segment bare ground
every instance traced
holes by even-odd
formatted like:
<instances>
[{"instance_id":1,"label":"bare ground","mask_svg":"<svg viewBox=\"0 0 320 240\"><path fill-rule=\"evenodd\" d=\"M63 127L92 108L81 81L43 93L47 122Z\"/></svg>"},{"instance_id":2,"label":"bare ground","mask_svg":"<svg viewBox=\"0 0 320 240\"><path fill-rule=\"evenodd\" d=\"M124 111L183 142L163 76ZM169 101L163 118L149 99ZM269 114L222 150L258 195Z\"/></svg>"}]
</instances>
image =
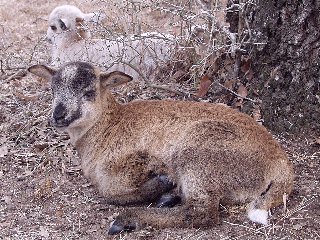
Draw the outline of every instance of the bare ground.
<instances>
[{"instance_id":1,"label":"bare ground","mask_svg":"<svg viewBox=\"0 0 320 240\"><path fill-rule=\"evenodd\" d=\"M48 58L46 44L40 40L46 30L46 16L55 6L66 3L60 0L54 2L34 0L23 2L16 0L9 1L0 0L0 54L2 61L8 60L0 76L0 212L0 239L320 239L320 205L319 201L320 191L320 144L315 142L316 136L294 136L287 134L273 133L282 144L295 166L296 178L294 192L288 199L286 212L281 206L273 210L270 225L262 227L249 222L245 216L245 206L227 207L221 206L222 224L208 230L190 229L172 229L159 230L148 228L133 233L112 237L107 235L108 227L113 218L121 209L114 206L107 205L97 191L83 176L79 167L79 160L73 148L68 143L68 137L57 133L48 125L47 120L50 110L51 93L47 83L28 75L21 78L18 74L25 75L19 70L36 62L46 62ZM120 101L126 101L133 98L157 98L172 97L170 92L160 92L156 89L142 89L136 82L115 92ZM75 4L88 11L102 8L106 11L106 3L97 1L73 1L69 4Z\"/></svg>"}]
</instances>

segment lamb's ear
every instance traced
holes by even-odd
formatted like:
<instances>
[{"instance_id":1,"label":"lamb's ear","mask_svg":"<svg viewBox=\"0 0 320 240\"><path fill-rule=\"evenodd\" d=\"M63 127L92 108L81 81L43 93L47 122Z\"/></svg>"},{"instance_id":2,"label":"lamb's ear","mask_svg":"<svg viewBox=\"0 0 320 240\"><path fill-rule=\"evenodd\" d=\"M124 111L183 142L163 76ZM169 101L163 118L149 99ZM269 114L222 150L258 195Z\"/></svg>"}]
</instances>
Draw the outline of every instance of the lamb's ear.
<instances>
[{"instance_id":1,"label":"lamb's ear","mask_svg":"<svg viewBox=\"0 0 320 240\"><path fill-rule=\"evenodd\" d=\"M44 65L34 65L30 67L29 66L28 71L31 73L35 75L45 79L49 81L50 81L52 77L57 71L56 69L51 68Z\"/></svg>"},{"instance_id":2,"label":"lamb's ear","mask_svg":"<svg viewBox=\"0 0 320 240\"><path fill-rule=\"evenodd\" d=\"M86 22L90 22L97 23L95 24L101 23L102 20L106 17L104 13L100 12L94 12L86 14L85 13L84 19Z\"/></svg>"},{"instance_id":3,"label":"lamb's ear","mask_svg":"<svg viewBox=\"0 0 320 240\"><path fill-rule=\"evenodd\" d=\"M60 19L58 20L60 28L63 30L67 30L69 27L70 23L69 23L68 19Z\"/></svg>"},{"instance_id":4,"label":"lamb's ear","mask_svg":"<svg viewBox=\"0 0 320 240\"><path fill-rule=\"evenodd\" d=\"M126 83L132 81L133 78L130 76L122 72L118 71L113 71L115 72L106 73L102 72L101 74L100 72L100 81L103 88L107 88L107 89L115 87Z\"/></svg>"},{"instance_id":5,"label":"lamb's ear","mask_svg":"<svg viewBox=\"0 0 320 240\"><path fill-rule=\"evenodd\" d=\"M78 17L77 16L75 20L76 22L76 26L83 26L84 22L84 18Z\"/></svg>"},{"instance_id":6,"label":"lamb's ear","mask_svg":"<svg viewBox=\"0 0 320 240\"><path fill-rule=\"evenodd\" d=\"M85 31L84 20L84 19L80 17L76 17L75 22L76 22L76 26L78 29L80 31L80 30ZM82 38L84 36L81 36L81 32L79 32L78 32Z\"/></svg>"}]
</instances>

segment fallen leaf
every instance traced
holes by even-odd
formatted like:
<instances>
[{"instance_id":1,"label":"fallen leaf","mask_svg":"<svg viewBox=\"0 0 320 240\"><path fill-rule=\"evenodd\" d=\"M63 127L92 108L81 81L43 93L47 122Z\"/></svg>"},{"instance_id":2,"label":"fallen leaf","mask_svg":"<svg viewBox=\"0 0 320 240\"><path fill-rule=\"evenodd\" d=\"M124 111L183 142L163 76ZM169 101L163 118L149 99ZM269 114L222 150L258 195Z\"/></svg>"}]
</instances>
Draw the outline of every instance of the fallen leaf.
<instances>
[{"instance_id":1,"label":"fallen leaf","mask_svg":"<svg viewBox=\"0 0 320 240\"><path fill-rule=\"evenodd\" d=\"M248 94L248 92L246 88L243 84L240 83L239 87L238 88L237 92L241 97L246 98Z\"/></svg>"},{"instance_id":2,"label":"fallen leaf","mask_svg":"<svg viewBox=\"0 0 320 240\"><path fill-rule=\"evenodd\" d=\"M275 67L270 73L270 76L264 84L264 87L268 88L269 86L270 81L274 80L278 80L279 78L278 74L280 69L280 66Z\"/></svg>"},{"instance_id":3,"label":"fallen leaf","mask_svg":"<svg viewBox=\"0 0 320 240\"><path fill-rule=\"evenodd\" d=\"M180 82L183 78L183 77L187 75L187 74L186 72L182 70L179 70L173 74L170 79L170 81L175 82Z\"/></svg>"},{"instance_id":4,"label":"fallen leaf","mask_svg":"<svg viewBox=\"0 0 320 240\"><path fill-rule=\"evenodd\" d=\"M81 171L81 167L79 166L74 166L74 167L72 166L70 167L65 169L65 173L71 175L73 175Z\"/></svg>"},{"instance_id":5,"label":"fallen leaf","mask_svg":"<svg viewBox=\"0 0 320 240\"><path fill-rule=\"evenodd\" d=\"M256 95L254 96L259 96L260 94L259 95L259 90L255 89L252 89L252 94Z\"/></svg>"},{"instance_id":6,"label":"fallen leaf","mask_svg":"<svg viewBox=\"0 0 320 240\"><path fill-rule=\"evenodd\" d=\"M34 144L34 149L35 147L36 151L40 152L38 151L42 151L50 145L46 142L37 142L35 143Z\"/></svg>"},{"instance_id":7,"label":"fallen leaf","mask_svg":"<svg viewBox=\"0 0 320 240\"><path fill-rule=\"evenodd\" d=\"M14 80L12 83L12 84L15 88L19 88L23 85L22 84L20 80Z\"/></svg>"},{"instance_id":8,"label":"fallen leaf","mask_svg":"<svg viewBox=\"0 0 320 240\"><path fill-rule=\"evenodd\" d=\"M237 93L240 97L239 96L234 104L234 107L239 108L237 109L241 110L243 106L244 98L246 98L248 94L248 92L245 86L241 83L238 84L240 84L238 88Z\"/></svg>"},{"instance_id":9,"label":"fallen leaf","mask_svg":"<svg viewBox=\"0 0 320 240\"><path fill-rule=\"evenodd\" d=\"M209 67L211 75L212 74L217 73L219 71L220 67L220 57L214 57L210 62L210 67Z\"/></svg>"},{"instance_id":10,"label":"fallen leaf","mask_svg":"<svg viewBox=\"0 0 320 240\"><path fill-rule=\"evenodd\" d=\"M37 95L24 95L24 94L17 91L14 94L15 96L21 100L26 101L33 101L33 102L38 100L39 98L39 96Z\"/></svg>"},{"instance_id":11,"label":"fallen leaf","mask_svg":"<svg viewBox=\"0 0 320 240\"><path fill-rule=\"evenodd\" d=\"M270 73L270 78L272 79L276 79L277 81L278 76L277 75L279 71L280 67L281 66L278 66L274 68Z\"/></svg>"},{"instance_id":12,"label":"fallen leaf","mask_svg":"<svg viewBox=\"0 0 320 240\"><path fill-rule=\"evenodd\" d=\"M262 125L263 121L261 113L261 110L259 105L254 105L254 108L252 112L252 116L255 121Z\"/></svg>"},{"instance_id":13,"label":"fallen leaf","mask_svg":"<svg viewBox=\"0 0 320 240\"><path fill-rule=\"evenodd\" d=\"M238 99L233 105L233 106L239 110L241 110L243 106L243 99L239 98Z\"/></svg>"},{"instance_id":14,"label":"fallen leaf","mask_svg":"<svg viewBox=\"0 0 320 240\"><path fill-rule=\"evenodd\" d=\"M28 170L25 170L24 173L25 176L31 176L32 175L32 171Z\"/></svg>"},{"instance_id":15,"label":"fallen leaf","mask_svg":"<svg viewBox=\"0 0 320 240\"><path fill-rule=\"evenodd\" d=\"M39 199L47 197L51 195L52 193L53 185L53 181L50 179L46 179L45 182L39 183L39 185L37 189L36 189L34 193L35 197Z\"/></svg>"},{"instance_id":16,"label":"fallen leaf","mask_svg":"<svg viewBox=\"0 0 320 240\"><path fill-rule=\"evenodd\" d=\"M295 224L297 225L292 226L293 229L297 231L301 231L304 227L304 226L300 224Z\"/></svg>"},{"instance_id":17,"label":"fallen leaf","mask_svg":"<svg viewBox=\"0 0 320 240\"><path fill-rule=\"evenodd\" d=\"M251 59L249 58L247 59L243 59L243 61L241 63L241 71L244 73L248 72L251 68Z\"/></svg>"},{"instance_id":18,"label":"fallen leaf","mask_svg":"<svg viewBox=\"0 0 320 240\"><path fill-rule=\"evenodd\" d=\"M93 186L92 183L85 183L87 184L84 184L81 186L85 188Z\"/></svg>"},{"instance_id":19,"label":"fallen leaf","mask_svg":"<svg viewBox=\"0 0 320 240\"><path fill-rule=\"evenodd\" d=\"M212 83L212 82L206 74L205 76L204 76L200 79L199 88L197 93L196 96L200 98L204 97L207 93Z\"/></svg>"},{"instance_id":20,"label":"fallen leaf","mask_svg":"<svg viewBox=\"0 0 320 240\"><path fill-rule=\"evenodd\" d=\"M58 209L56 212L56 216L61 218L64 214L63 210L62 209Z\"/></svg>"},{"instance_id":21,"label":"fallen leaf","mask_svg":"<svg viewBox=\"0 0 320 240\"><path fill-rule=\"evenodd\" d=\"M253 79L253 73L252 69L249 69L246 73L245 71L245 75L244 75L247 80L250 81Z\"/></svg>"},{"instance_id":22,"label":"fallen leaf","mask_svg":"<svg viewBox=\"0 0 320 240\"><path fill-rule=\"evenodd\" d=\"M194 48L195 51L197 55L201 55L202 52L203 54L204 47L201 45L196 45Z\"/></svg>"},{"instance_id":23,"label":"fallen leaf","mask_svg":"<svg viewBox=\"0 0 320 240\"><path fill-rule=\"evenodd\" d=\"M223 85L227 88L231 90L233 89L233 86L236 81L233 79L229 79L231 80L226 80Z\"/></svg>"},{"instance_id":24,"label":"fallen leaf","mask_svg":"<svg viewBox=\"0 0 320 240\"><path fill-rule=\"evenodd\" d=\"M320 137L315 140L315 144L320 145Z\"/></svg>"}]
</instances>

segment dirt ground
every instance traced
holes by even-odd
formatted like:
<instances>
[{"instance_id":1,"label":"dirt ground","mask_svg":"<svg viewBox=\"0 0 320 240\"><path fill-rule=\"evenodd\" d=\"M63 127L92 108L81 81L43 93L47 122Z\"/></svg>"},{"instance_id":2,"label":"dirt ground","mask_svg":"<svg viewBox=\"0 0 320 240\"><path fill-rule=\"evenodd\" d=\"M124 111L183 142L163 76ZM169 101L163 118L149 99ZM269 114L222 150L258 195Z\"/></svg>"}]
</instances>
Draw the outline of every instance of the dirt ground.
<instances>
[{"instance_id":1,"label":"dirt ground","mask_svg":"<svg viewBox=\"0 0 320 240\"><path fill-rule=\"evenodd\" d=\"M97 191L83 176L79 166L79 160L66 135L58 133L49 126L47 118L50 112L51 93L48 84L30 75L25 75L23 69L35 63L48 61L48 46L42 39L46 31L46 17L54 7L66 3L62 1L38 1L0 0L0 57L2 62L0 78L0 239L159 239L320 239L320 205L319 201L320 191L320 152L319 136L294 136L284 133L273 133L283 146L294 165L296 176L294 190L287 203L287 208L285 212L283 206L273 209L270 224L262 227L248 221L245 215L245 206L226 207L221 205L222 224L208 230L190 229L170 229L160 230L148 228L132 233L127 233L112 237L107 235L109 225L113 218L122 208L107 205ZM119 100L124 102L134 98L159 98L172 97L171 93L141 88L137 83L114 91ZM110 14L114 14L105 1L69 1L87 12L101 9Z\"/></svg>"}]
</instances>

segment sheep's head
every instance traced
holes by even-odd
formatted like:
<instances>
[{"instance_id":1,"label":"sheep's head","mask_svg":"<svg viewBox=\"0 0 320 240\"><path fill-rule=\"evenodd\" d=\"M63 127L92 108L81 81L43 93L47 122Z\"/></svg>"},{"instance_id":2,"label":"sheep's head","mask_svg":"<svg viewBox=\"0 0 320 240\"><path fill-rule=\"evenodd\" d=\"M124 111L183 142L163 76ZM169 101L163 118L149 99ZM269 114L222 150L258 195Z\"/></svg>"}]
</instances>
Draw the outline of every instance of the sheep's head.
<instances>
[{"instance_id":1,"label":"sheep's head","mask_svg":"<svg viewBox=\"0 0 320 240\"><path fill-rule=\"evenodd\" d=\"M29 68L28 71L36 75L51 81L53 94L52 115L50 121L53 126L59 130L68 132L71 137L76 134L78 136L83 134L95 124L99 120L107 105L105 96L110 94L108 89L128 82L132 80L132 78L124 73L116 71L110 73L100 72L98 69L87 63L81 62L73 62L65 65L60 69L56 70L43 65L35 65Z\"/></svg>"},{"instance_id":2,"label":"sheep's head","mask_svg":"<svg viewBox=\"0 0 320 240\"><path fill-rule=\"evenodd\" d=\"M90 37L90 32L86 28L86 24L89 22L98 22L104 17L98 13L93 13L85 14L81 12L81 10L74 6L70 5L64 5L56 8L50 13L48 21L49 26L47 32L46 39L50 42L54 44L59 44L62 39L67 40L71 40L86 39Z\"/></svg>"}]
</instances>

